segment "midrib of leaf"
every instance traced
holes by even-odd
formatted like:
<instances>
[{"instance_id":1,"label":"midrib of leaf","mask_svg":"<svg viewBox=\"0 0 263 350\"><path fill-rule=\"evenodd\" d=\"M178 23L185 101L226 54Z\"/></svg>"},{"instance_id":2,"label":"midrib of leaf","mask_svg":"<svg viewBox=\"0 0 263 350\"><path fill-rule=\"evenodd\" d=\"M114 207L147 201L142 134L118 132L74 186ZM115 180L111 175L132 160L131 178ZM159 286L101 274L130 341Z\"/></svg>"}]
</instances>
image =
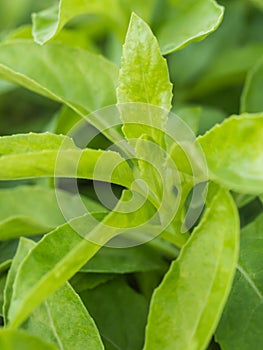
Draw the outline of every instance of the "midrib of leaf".
<instances>
[{"instance_id":1,"label":"midrib of leaf","mask_svg":"<svg viewBox=\"0 0 263 350\"><path fill-rule=\"evenodd\" d=\"M52 317L50 309L48 303L48 301L45 301L44 304L47 311L48 316L50 323L51 328L56 339L59 347L61 349L59 350L64 350L64 347L60 338L57 332L56 327L53 321L53 317Z\"/></svg>"},{"instance_id":2,"label":"midrib of leaf","mask_svg":"<svg viewBox=\"0 0 263 350\"><path fill-rule=\"evenodd\" d=\"M255 293L259 298L262 303L263 301L263 295L258 288L255 283L251 278L248 272L244 269L240 263L238 263L236 268L247 282L253 290Z\"/></svg>"},{"instance_id":3,"label":"midrib of leaf","mask_svg":"<svg viewBox=\"0 0 263 350\"><path fill-rule=\"evenodd\" d=\"M140 67L142 79L143 83L146 96L146 99L147 103L150 103L150 101L147 87L145 79L145 75L142 62L142 58L140 54L139 55ZM141 43L139 43L138 47L139 51L143 51L139 48L141 47Z\"/></svg>"}]
</instances>

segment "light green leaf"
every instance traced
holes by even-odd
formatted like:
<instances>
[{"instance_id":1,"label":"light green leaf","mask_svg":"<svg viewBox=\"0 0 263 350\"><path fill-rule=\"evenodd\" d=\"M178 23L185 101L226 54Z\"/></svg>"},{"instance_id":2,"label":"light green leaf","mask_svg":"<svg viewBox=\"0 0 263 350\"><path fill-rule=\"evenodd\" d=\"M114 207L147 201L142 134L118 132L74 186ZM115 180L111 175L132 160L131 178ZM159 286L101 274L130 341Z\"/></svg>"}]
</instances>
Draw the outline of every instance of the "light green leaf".
<instances>
[{"instance_id":1,"label":"light green leaf","mask_svg":"<svg viewBox=\"0 0 263 350\"><path fill-rule=\"evenodd\" d=\"M23 0L12 2L8 2L4 0L1 0L0 3L1 10L0 15L0 27L1 31L9 29L15 26L24 21L27 16L28 16L30 11L30 7L33 6L34 1L32 0Z\"/></svg>"},{"instance_id":2,"label":"light green leaf","mask_svg":"<svg viewBox=\"0 0 263 350\"><path fill-rule=\"evenodd\" d=\"M170 0L171 5L168 9L168 18L161 27L157 30L157 37L163 54L167 54L182 48L192 42L202 40L208 35L216 30L220 24L223 18L224 8L220 6L213 0Z\"/></svg>"},{"instance_id":3,"label":"light green leaf","mask_svg":"<svg viewBox=\"0 0 263 350\"><path fill-rule=\"evenodd\" d=\"M13 285L19 267L21 263L29 252L34 248L35 244L34 242L28 239L26 239L22 237L23 238L20 238L19 244L15 255L12 261L11 268L10 268L8 273L7 280L4 292L4 297L3 312L5 325L7 325L7 318L8 312L10 305L11 300L13 291Z\"/></svg>"},{"instance_id":4,"label":"light green leaf","mask_svg":"<svg viewBox=\"0 0 263 350\"><path fill-rule=\"evenodd\" d=\"M210 193L205 214L200 224L193 232L189 240L183 248L179 257L171 266L163 281L153 294L146 331L145 350L157 350L162 349L169 350L179 349L190 350L204 350L208 344L216 327L230 290L238 257L239 231L238 213L231 196L225 190L214 187ZM224 222L224 227L220 226L219 222Z\"/></svg>"},{"instance_id":5,"label":"light green leaf","mask_svg":"<svg viewBox=\"0 0 263 350\"><path fill-rule=\"evenodd\" d=\"M155 105L170 111L172 95L172 85L169 80L169 75L167 65L165 59L161 56L158 43L149 26L139 17L133 12L123 48L122 61L118 88L117 93L119 103L136 102L140 102Z\"/></svg>"},{"instance_id":6,"label":"light green leaf","mask_svg":"<svg viewBox=\"0 0 263 350\"><path fill-rule=\"evenodd\" d=\"M24 87L47 97L66 104L84 116L90 111L95 110L103 106L111 104L115 102L115 89L117 82L118 70L116 66L101 56L94 54L82 49L69 47L58 43L53 43L41 47L29 40L20 40L0 45L0 78L14 82ZM20 57L29 57L25 61Z\"/></svg>"},{"instance_id":7,"label":"light green leaf","mask_svg":"<svg viewBox=\"0 0 263 350\"><path fill-rule=\"evenodd\" d=\"M38 186L21 186L10 189L4 189L0 190L0 240L12 239L24 235L29 235L42 234L52 230L66 221L62 214L59 206L57 197L65 203L70 203L73 218L79 210L78 201L79 197L58 189L55 190ZM81 200L89 212L100 211L106 211L106 208L93 201L82 196Z\"/></svg>"},{"instance_id":8,"label":"light green leaf","mask_svg":"<svg viewBox=\"0 0 263 350\"><path fill-rule=\"evenodd\" d=\"M99 333L93 320L82 303L80 298L68 283L67 283L55 292L31 314L30 318L23 324L22 328L35 335L56 344L60 349L67 350L82 350L86 348L97 350L105 349L100 339Z\"/></svg>"},{"instance_id":9,"label":"light green leaf","mask_svg":"<svg viewBox=\"0 0 263 350\"><path fill-rule=\"evenodd\" d=\"M263 155L262 151L263 143L263 114L244 114L240 116L233 116L225 121L221 125L217 125L204 135L198 138L199 142L202 147L206 157L210 178L216 182L220 183L228 188L240 193L255 194L259 194L263 192Z\"/></svg>"},{"instance_id":10,"label":"light green leaf","mask_svg":"<svg viewBox=\"0 0 263 350\"><path fill-rule=\"evenodd\" d=\"M110 239L119 234L124 232L126 228L131 228L132 232L136 231L136 227L140 227L143 232L148 228L150 233L154 231L154 225L150 225L151 219L154 212L148 202L141 203L143 199L134 193L132 205L129 200L132 193L124 191L122 198L112 212L100 222L89 215L81 216L58 228L43 238L30 253L23 262L17 274L14 284L14 290L8 316L8 319L12 320L10 326L15 327L22 323L29 315L41 302L70 278ZM134 205L137 209L130 213L128 209L133 208Z\"/></svg>"},{"instance_id":11,"label":"light green leaf","mask_svg":"<svg viewBox=\"0 0 263 350\"><path fill-rule=\"evenodd\" d=\"M144 331L147 318L148 304L145 297L136 292L125 282L124 278L118 278L101 285L92 290L88 290L80 294L81 298L97 324L104 343L107 350L108 349L141 350L143 345ZM108 343L112 345L112 347L108 347Z\"/></svg>"},{"instance_id":12,"label":"light green leaf","mask_svg":"<svg viewBox=\"0 0 263 350\"><path fill-rule=\"evenodd\" d=\"M0 346L1 350L37 350L35 349L42 350L57 350L59 349L55 346L46 342L39 338L31 335L26 332L20 330L16 330L4 329L0 331Z\"/></svg>"},{"instance_id":13,"label":"light green leaf","mask_svg":"<svg viewBox=\"0 0 263 350\"><path fill-rule=\"evenodd\" d=\"M248 75L243 91L241 99L241 108L242 112L254 113L263 111L263 101L262 97L263 85L263 59L261 59L251 70Z\"/></svg>"},{"instance_id":14,"label":"light green leaf","mask_svg":"<svg viewBox=\"0 0 263 350\"><path fill-rule=\"evenodd\" d=\"M102 15L109 18L109 20L122 25L125 25L122 8L118 0L74 0L74 5L71 0L61 0L57 1L55 5L38 13L33 14L32 21L33 19L33 35L36 42L40 44L44 44L58 34L60 31L69 20L77 16L84 14L95 14Z\"/></svg>"},{"instance_id":15,"label":"light green leaf","mask_svg":"<svg viewBox=\"0 0 263 350\"><path fill-rule=\"evenodd\" d=\"M261 350L263 346L262 326L263 318L263 278L262 261L263 239L263 215L260 215L256 220L244 228L241 232L241 238L240 255L235 278L231 293L226 305L216 333L216 339L223 349L228 350Z\"/></svg>"},{"instance_id":16,"label":"light green leaf","mask_svg":"<svg viewBox=\"0 0 263 350\"><path fill-rule=\"evenodd\" d=\"M98 332L93 321L77 295L67 282L66 284L54 293L31 314L29 318L21 327L29 332L29 333L56 345L61 349L82 349L87 345L93 349L104 349L100 340ZM30 251L35 247L35 242L21 238L17 252L8 275L8 279L5 291L5 316L7 316L7 312L9 308L11 299L14 280L20 265ZM70 328L67 327L70 323ZM65 332L65 325L67 330Z\"/></svg>"},{"instance_id":17,"label":"light green leaf","mask_svg":"<svg viewBox=\"0 0 263 350\"><path fill-rule=\"evenodd\" d=\"M89 179L93 179L115 183L130 187L133 178L130 167L119 154L114 152L89 149L82 150L76 147L71 139L65 136L57 135L48 133L40 134L29 134L0 137L0 180L12 180L22 178L47 177L77 177Z\"/></svg>"}]
</instances>

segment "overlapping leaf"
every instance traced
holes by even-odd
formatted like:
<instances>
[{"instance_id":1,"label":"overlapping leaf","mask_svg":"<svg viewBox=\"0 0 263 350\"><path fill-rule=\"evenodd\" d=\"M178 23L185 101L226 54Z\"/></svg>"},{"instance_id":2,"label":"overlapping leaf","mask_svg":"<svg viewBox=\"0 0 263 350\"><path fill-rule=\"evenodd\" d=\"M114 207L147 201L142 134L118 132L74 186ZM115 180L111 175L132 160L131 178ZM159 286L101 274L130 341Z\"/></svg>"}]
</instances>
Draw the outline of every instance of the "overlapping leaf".
<instances>
[{"instance_id":1,"label":"overlapping leaf","mask_svg":"<svg viewBox=\"0 0 263 350\"><path fill-rule=\"evenodd\" d=\"M62 0L58 1L57 0L55 5L51 7L33 15L33 33L35 41L40 44L44 44L55 36L69 20L83 14L97 14L105 16L117 23L123 24L123 17L122 8L119 2L115 0L78 0L73 3L69 0Z\"/></svg>"},{"instance_id":2,"label":"overlapping leaf","mask_svg":"<svg viewBox=\"0 0 263 350\"><path fill-rule=\"evenodd\" d=\"M216 327L230 290L238 257L239 239L239 228L237 211L232 199L226 191L217 187L212 189L208 199L206 212L200 224L194 231L191 237L183 248L179 257L171 266L160 285L155 291L152 298L146 333L145 350L173 349L198 350L205 349ZM218 224L223 221L224 227Z\"/></svg>"},{"instance_id":3,"label":"overlapping leaf","mask_svg":"<svg viewBox=\"0 0 263 350\"><path fill-rule=\"evenodd\" d=\"M4 330L0 330L0 346L2 350L37 350L35 349L42 350L58 350L58 347L46 342L38 337L33 336L24 331L17 330L3 329Z\"/></svg>"},{"instance_id":4,"label":"overlapping leaf","mask_svg":"<svg viewBox=\"0 0 263 350\"><path fill-rule=\"evenodd\" d=\"M213 180L229 188L241 193L256 194L261 194L263 191L263 155L262 151L263 143L263 114L244 114L240 116L233 116L225 121L221 125L217 125L204 135L198 138L200 144L206 156L210 177Z\"/></svg>"},{"instance_id":5,"label":"overlapping leaf","mask_svg":"<svg viewBox=\"0 0 263 350\"><path fill-rule=\"evenodd\" d=\"M29 319L23 324L22 328L28 331L30 334L38 336L48 342L53 343L61 349L83 349L83 347L88 346L93 349L103 349L98 332L94 323L78 296L73 290L68 283L67 283L53 294L31 314ZM12 288L15 277L20 265L25 257L36 244L29 240L21 239L17 252L9 272L5 292L5 313L7 314L12 294ZM65 332L65 328L68 324L72 325Z\"/></svg>"},{"instance_id":6,"label":"overlapping leaf","mask_svg":"<svg viewBox=\"0 0 263 350\"><path fill-rule=\"evenodd\" d=\"M225 308L218 328L216 332L216 341L226 350L248 350L253 349L258 350L262 349L263 345L262 329L261 325L263 321L263 273L262 269L263 229L263 215L260 215L255 221L244 228L241 232L241 240L240 255L235 278L232 290Z\"/></svg>"},{"instance_id":7,"label":"overlapping leaf","mask_svg":"<svg viewBox=\"0 0 263 350\"><path fill-rule=\"evenodd\" d=\"M0 190L0 240L4 240L18 237L22 235L29 235L42 234L52 230L56 227L63 224L65 220L61 212L57 199L55 191L51 189L38 186L21 186L11 189L4 189ZM70 203L71 209L76 208L77 204L77 196L68 193L57 189L56 191L59 199L65 203ZM102 211L106 209L95 202L81 196L81 200L85 203L86 210L93 211ZM22 197L24 201L20 201ZM72 213L74 217L73 210Z\"/></svg>"},{"instance_id":8,"label":"overlapping leaf","mask_svg":"<svg viewBox=\"0 0 263 350\"><path fill-rule=\"evenodd\" d=\"M91 149L86 149L82 150L76 147L71 139L64 136L46 133L42 134L32 134L27 134L8 136L0 138L0 180L12 180L22 178L47 177L76 177L99 180L111 182L126 186L128 182L131 184L133 178L129 166L121 157L118 153Z\"/></svg>"},{"instance_id":9,"label":"overlapping leaf","mask_svg":"<svg viewBox=\"0 0 263 350\"><path fill-rule=\"evenodd\" d=\"M79 218L71 220L68 224L61 226L43 238L30 253L26 258L18 271L14 284L14 289L8 316L12 321L12 326L17 326L26 319L29 315L41 302L70 278L110 239L123 232L125 228L142 227L143 232L148 229L149 233L154 233L154 224L151 224L152 218L154 211L148 202L142 203L138 195L133 205L128 201L131 197L130 192L124 192L123 196L119 203L114 210L100 222L90 215L83 216ZM132 212L126 209L130 209L134 206L138 208Z\"/></svg>"},{"instance_id":10,"label":"overlapping leaf","mask_svg":"<svg viewBox=\"0 0 263 350\"><path fill-rule=\"evenodd\" d=\"M218 5L214 0L171 0L171 5L168 9L168 18L164 23L157 31L157 38L160 44L161 50L163 54L167 54L182 48L193 41L201 40L209 34L217 29L221 22L223 17L223 7Z\"/></svg>"},{"instance_id":11,"label":"overlapping leaf","mask_svg":"<svg viewBox=\"0 0 263 350\"><path fill-rule=\"evenodd\" d=\"M29 40L20 40L8 43L2 44L0 48L0 77L18 84L40 94L55 100L66 104L76 110L81 114L85 114L89 111L95 110L103 106L111 104L115 102L115 87L117 83L118 70L116 66L101 56L89 52L78 48L74 48L57 43L53 43L41 47ZM28 60L21 59L21 57L28 57Z\"/></svg>"}]
</instances>

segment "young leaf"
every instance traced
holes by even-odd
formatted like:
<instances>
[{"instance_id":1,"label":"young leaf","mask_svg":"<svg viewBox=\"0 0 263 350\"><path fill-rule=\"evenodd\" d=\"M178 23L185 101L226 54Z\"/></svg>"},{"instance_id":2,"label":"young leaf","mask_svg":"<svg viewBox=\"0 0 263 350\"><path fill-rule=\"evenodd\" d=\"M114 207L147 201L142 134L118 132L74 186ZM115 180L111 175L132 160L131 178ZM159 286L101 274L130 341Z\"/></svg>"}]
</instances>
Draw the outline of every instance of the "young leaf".
<instances>
[{"instance_id":1,"label":"young leaf","mask_svg":"<svg viewBox=\"0 0 263 350\"><path fill-rule=\"evenodd\" d=\"M119 85L117 91L118 102L121 103L134 102L132 103L140 102L155 105L170 111L172 95L172 85L169 80L169 75L167 65L165 59L161 56L158 43L149 26L139 17L133 13L130 22L123 49L121 70L120 71Z\"/></svg>"},{"instance_id":2,"label":"young leaf","mask_svg":"<svg viewBox=\"0 0 263 350\"><path fill-rule=\"evenodd\" d=\"M53 6L38 13L33 14L32 18L33 22L33 35L36 42L40 44L44 44L58 34L60 31L69 20L83 14L96 14L105 16L114 21L125 25L125 21L123 24L123 16L122 9L119 2L115 0L92 0L94 1L86 0L75 0L74 3L70 0L61 0Z\"/></svg>"},{"instance_id":3,"label":"young leaf","mask_svg":"<svg viewBox=\"0 0 263 350\"><path fill-rule=\"evenodd\" d=\"M256 220L244 228L241 232L241 236L240 255L233 286L216 333L216 341L226 350L246 350L255 349L259 350L263 348L262 326L263 318L263 274L262 267L263 231L263 215L260 215Z\"/></svg>"},{"instance_id":4,"label":"young leaf","mask_svg":"<svg viewBox=\"0 0 263 350\"><path fill-rule=\"evenodd\" d=\"M171 5L168 9L168 20L164 21L164 24L157 30L157 37L160 44L162 54L167 54L177 50L185 46L194 41L198 41L205 38L208 35L216 30L220 24L223 18L224 8L220 6L213 0L172 0Z\"/></svg>"},{"instance_id":5,"label":"young leaf","mask_svg":"<svg viewBox=\"0 0 263 350\"><path fill-rule=\"evenodd\" d=\"M206 348L214 331L230 291L238 256L239 231L238 214L235 205L229 193L222 189L215 187L211 192L208 199L206 212L199 226L195 229L187 243L183 248L179 257L171 266L163 281L153 294L146 331L145 350L157 350L161 349L170 350L178 349L191 350L202 350ZM219 222L224 222L224 227L220 226Z\"/></svg>"},{"instance_id":6,"label":"young leaf","mask_svg":"<svg viewBox=\"0 0 263 350\"><path fill-rule=\"evenodd\" d=\"M2 44L0 48L0 72L1 78L11 81L42 95L55 100L66 104L84 116L90 111L97 109L115 102L115 88L117 83L118 71L117 66L100 56L78 48L74 48L57 43L51 43L42 47L29 40L20 40L9 43ZM28 60L22 60L21 57L28 57Z\"/></svg>"},{"instance_id":7,"label":"young leaf","mask_svg":"<svg viewBox=\"0 0 263 350\"><path fill-rule=\"evenodd\" d=\"M58 347L49 343L48 343L41 339L37 337L31 335L24 331L19 330L3 329L1 330L0 331L0 346L1 350L37 350L35 349L42 350L58 350Z\"/></svg>"},{"instance_id":8,"label":"young leaf","mask_svg":"<svg viewBox=\"0 0 263 350\"><path fill-rule=\"evenodd\" d=\"M93 179L110 182L129 187L133 180L133 176L130 167L119 154L115 152L90 149L80 149L76 147L71 139L65 136L46 133L42 134L34 134L31 133L22 135L6 136L0 138L0 180L10 180L22 178L47 177L77 177L89 179Z\"/></svg>"},{"instance_id":9,"label":"young leaf","mask_svg":"<svg viewBox=\"0 0 263 350\"><path fill-rule=\"evenodd\" d=\"M243 91L241 101L241 111L251 113L262 112L263 108L263 101L262 97L263 85L263 59L261 59L251 70L248 75Z\"/></svg>"},{"instance_id":10,"label":"young leaf","mask_svg":"<svg viewBox=\"0 0 263 350\"><path fill-rule=\"evenodd\" d=\"M117 91L117 97L118 103L125 104L119 106L121 114L121 118L124 124L123 131L127 139L135 139L139 137L144 133L152 136L157 143L162 144L162 132L165 128L167 113L171 108L172 92L172 85L169 80L168 68L165 60L162 56L157 41L148 25L139 17L133 13L131 19L123 48L122 61L119 80L119 85ZM152 106L162 107L157 108Z\"/></svg>"},{"instance_id":11,"label":"young leaf","mask_svg":"<svg viewBox=\"0 0 263 350\"><path fill-rule=\"evenodd\" d=\"M237 192L251 194L259 194L263 192L263 155L262 151L263 143L263 114L244 114L240 116L233 116L225 121L221 125L217 125L209 131L203 136L199 137L198 140L206 156L210 178L215 181Z\"/></svg>"},{"instance_id":12,"label":"young leaf","mask_svg":"<svg viewBox=\"0 0 263 350\"><path fill-rule=\"evenodd\" d=\"M112 344L113 349L138 350L141 350L143 345L144 329L147 318L148 304L145 298L140 294L136 292L125 282L124 278L115 279L92 290L87 290L80 295L84 303L94 319L97 325L103 340L105 344Z\"/></svg>"}]
</instances>

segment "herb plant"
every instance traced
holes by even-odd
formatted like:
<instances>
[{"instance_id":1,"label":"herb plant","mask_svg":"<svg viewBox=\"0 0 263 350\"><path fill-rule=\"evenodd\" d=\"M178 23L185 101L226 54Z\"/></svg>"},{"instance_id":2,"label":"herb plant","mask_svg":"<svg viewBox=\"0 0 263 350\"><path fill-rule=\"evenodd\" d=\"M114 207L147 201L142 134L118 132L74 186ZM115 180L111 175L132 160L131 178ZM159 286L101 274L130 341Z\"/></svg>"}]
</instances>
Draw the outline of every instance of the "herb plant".
<instances>
[{"instance_id":1,"label":"herb plant","mask_svg":"<svg viewBox=\"0 0 263 350\"><path fill-rule=\"evenodd\" d=\"M0 241L0 295L2 327L0 331L0 349L141 350L201 350L205 349L246 350L263 348L263 307L262 243L263 233L263 79L262 0L226 1L219 5L213 0L140 0L49 1L44 5L37 1L24 0L11 2L0 1L1 36L0 53ZM28 18L32 11L32 25Z\"/></svg>"}]
</instances>

